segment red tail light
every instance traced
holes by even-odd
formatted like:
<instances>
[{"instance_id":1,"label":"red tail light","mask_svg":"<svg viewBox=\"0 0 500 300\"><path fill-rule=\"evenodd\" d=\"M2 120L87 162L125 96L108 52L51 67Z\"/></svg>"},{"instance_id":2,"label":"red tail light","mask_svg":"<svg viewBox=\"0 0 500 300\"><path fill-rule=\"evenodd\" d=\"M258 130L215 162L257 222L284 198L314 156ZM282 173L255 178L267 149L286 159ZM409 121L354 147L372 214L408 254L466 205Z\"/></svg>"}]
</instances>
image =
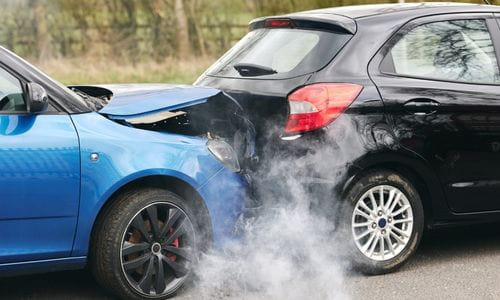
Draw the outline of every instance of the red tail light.
<instances>
[{"instance_id":1,"label":"red tail light","mask_svg":"<svg viewBox=\"0 0 500 300\"><path fill-rule=\"evenodd\" d=\"M363 88L361 85L346 83L320 83L306 86L299 89L290 94L288 98L290 107L290 112L285 130L285 133L289 134L310 131L321 128L329 124L333 121L348 108L357 97Z\"/></svg>"},{"instance_id":2,"label":"red tail light","mask_svg":"<svg viewBox=\"0 0 500 300\"><path fill-rule=\"evenodd\" d=\"M265 27L268 28L289 28L293 27L293 24L291 20L289 19L269 19L265 21Z\"/></svg>"}]
</instances>

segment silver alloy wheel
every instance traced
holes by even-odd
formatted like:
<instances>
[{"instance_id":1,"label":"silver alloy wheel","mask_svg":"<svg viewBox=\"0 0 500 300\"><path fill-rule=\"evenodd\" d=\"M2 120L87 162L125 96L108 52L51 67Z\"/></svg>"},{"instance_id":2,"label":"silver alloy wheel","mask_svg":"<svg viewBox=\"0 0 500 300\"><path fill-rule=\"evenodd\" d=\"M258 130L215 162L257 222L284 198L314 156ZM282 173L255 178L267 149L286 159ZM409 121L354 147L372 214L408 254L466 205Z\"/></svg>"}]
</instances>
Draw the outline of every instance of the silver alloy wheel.
<instances>
[{"instance_id":1,"label":"silver alloy wheel","mask_svg":"<svg viewBox=\"0 0 500 300\"><path fill-rule=\"evenodd\" d=\"M178 289L184 282L189 275L194 255L194 247L195 235L193 226L187 214L180 208L172 203L158 202L149 205L136 214L130 221L123 235L120 255L123 274L131 286L139 293L145 296L165 296Z\"/></svg>"},{"instance_id":2,"label":"silver alloy wheel","mask_svg":"<svg viewBox=\"0 0 500 300\"><path fill-rule=\"evenodd\" d=\"M378 185L370 189L359 198L354 208L352 219L352 232L355 243L360 252L368 258L377 261L385 261L394 258L404 250L411 238L413 227L413 213L411 205L404 193L396 187L389 185Z\"/></svg>"}]
</instances>

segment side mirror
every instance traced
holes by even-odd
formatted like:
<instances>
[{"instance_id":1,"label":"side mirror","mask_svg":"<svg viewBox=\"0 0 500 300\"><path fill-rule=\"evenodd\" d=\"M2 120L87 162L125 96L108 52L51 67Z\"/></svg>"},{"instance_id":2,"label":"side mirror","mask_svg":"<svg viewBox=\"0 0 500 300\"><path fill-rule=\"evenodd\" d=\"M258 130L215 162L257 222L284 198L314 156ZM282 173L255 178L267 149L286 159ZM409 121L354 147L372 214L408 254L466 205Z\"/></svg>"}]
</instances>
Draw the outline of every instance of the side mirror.
<instances>
[{"instance_id":1,"label":"side mirror","mask_svg":"<svg viewBox=\"0 0 500 300\"><path fill-rule=\"evenodd\" d=\"M28 91L27 104L28 112L32 113L36 113L46 111L48 107L48 96L46 90L40 85L36 83L28 83L27 89Z\"/></svg>"}]
</instances>

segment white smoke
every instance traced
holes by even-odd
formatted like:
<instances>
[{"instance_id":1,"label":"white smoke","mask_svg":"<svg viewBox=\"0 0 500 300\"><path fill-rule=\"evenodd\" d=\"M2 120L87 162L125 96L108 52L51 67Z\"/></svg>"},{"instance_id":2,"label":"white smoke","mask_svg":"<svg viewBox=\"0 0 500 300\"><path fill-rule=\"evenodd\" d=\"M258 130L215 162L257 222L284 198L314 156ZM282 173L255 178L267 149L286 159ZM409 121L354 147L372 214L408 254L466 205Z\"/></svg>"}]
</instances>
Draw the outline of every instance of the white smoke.
<instances>
[{"instance_id":1,"label":"white smoke","mask_svg":"<svg viewBox=\"0 0 500 300\"><path fill-rule=\"evenodd\" d=\"M256 175L259 180L257 193L263 200L264 204L260 214L255 218L248 220L243 224L244 238L240 241L204 255L197 272L198 280L186 296L193 299L349 299L344 283L348 263L344 255L346 242L339 238L335 231L336 222L334 213L324 213L337 207L338 197L330 190L315 189L303 184L304 179L318 171L331 181L337 181L345 175L345 165L363 152L363 143L359 140L358 125L345 117L336 121L335 127L326 138L313 145L309 143L297 151L307 150L300 159L277 157ZM336 142L342 139L349 147L335 148Z\"/></svg>"}]
</instances>

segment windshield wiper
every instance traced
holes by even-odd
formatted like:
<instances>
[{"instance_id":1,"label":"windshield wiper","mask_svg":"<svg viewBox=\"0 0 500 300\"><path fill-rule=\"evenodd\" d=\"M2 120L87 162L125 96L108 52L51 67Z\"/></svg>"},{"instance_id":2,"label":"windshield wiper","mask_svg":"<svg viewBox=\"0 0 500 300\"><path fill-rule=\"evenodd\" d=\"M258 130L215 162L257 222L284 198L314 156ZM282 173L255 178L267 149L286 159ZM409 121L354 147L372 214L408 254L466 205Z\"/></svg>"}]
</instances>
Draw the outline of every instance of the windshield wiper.
<instances>
[{"instance_id":1,"label":"windshield wiper","mask_svg":"<svg viewBox=\"0 0 500 300\"><path fill-rule=\"evenodd\" d=\"M253 76L258 76L275 74L278 72L277 71L269 67L264 66L255 64L247 63L238 63L233 66L233 68L237 70L240 75L248 77Z\"/></svg>"}]
</instances>

